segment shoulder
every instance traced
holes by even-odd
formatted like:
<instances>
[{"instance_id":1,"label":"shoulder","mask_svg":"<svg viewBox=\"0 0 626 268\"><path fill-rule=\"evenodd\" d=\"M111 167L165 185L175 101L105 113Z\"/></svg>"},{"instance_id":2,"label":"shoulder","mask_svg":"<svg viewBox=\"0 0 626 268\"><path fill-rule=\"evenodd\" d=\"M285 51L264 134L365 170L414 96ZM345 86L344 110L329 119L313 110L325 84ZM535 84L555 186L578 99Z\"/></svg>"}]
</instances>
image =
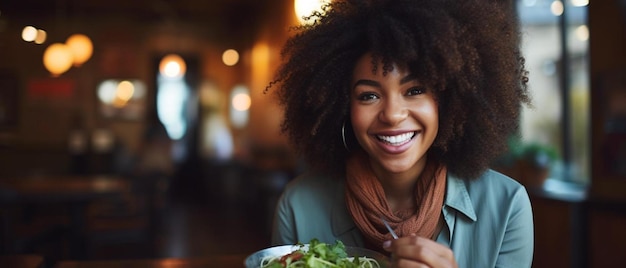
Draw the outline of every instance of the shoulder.
<instances>
[{"instance_id":1,"label":"shoulder","mask_svg":"<svg viewBox=\"0 0 626 268\"><path fill-rule=\"evenodd\" d=\"M327 200L338 190L343 189L343 180L337 179L326 175L315 173L311 173L307 172L300 175L286 185L283 193L283 197L288 200L292 200L296 198L303 201L313 199L323 199Z\"/></svg>"},{"instance_id":2,"label":"shoulder","mask_svg":"<svg viewBox=\"0 0 626 268\"><path fill-rule=\"evenodd\" d=\"M477 201L495 203L501 206L506 204L510 206L525 206L529 198L525 187L517 181L503 174L493 170L487 170L482 176L475 180L469 181L468 190L472 199L479 199Z\"/></svg>"},{"instance_id":3,"label":"shoulder","mask_svg":"<svg viewBox=\"0 0 626 268\"><path fill-rule=\"evenodd\" d=\"M470 182L468 190L475 207L479 206L483 209L487 209L492 212L496 212L510 219L520 213L527 214L531 213L531 205L529 196L525 187L517 181L501 173L492 170L488 170L478 179Z\"/></svg>"},{"instance_id":4,"label":"shoulder","mask_svg":"<svg viewBox=\"0 0 626 268\"><path fill-rule=\"evenodd\" d=\"M499 267L503 265L513 267L528 267L532 259L533 245L533 228L532 211L528 195L523 185L512 179L498 172L488 170L478 178L471 180L458 178L452 175L448 175L448 186L445 211L448 211L446 218L449 228L453 230L451 246L460 265L476 267ZM470 250L472 248L481 248L480 253ZM460 213L449 213L452 208ZM480 239L488 236L491 239Z\"/></svg>"},{"instance_id":5,"label":"shoulder","mask_svg":"<svg viewBox=\"0 0 626 268\"><path fill-rule=\"evenodd\" d=\"M513 179L501 173L492 170L488 170L479 177L471 180L457 177L453 175L448 175L448 185L446 201L448 205L451 205L460 210L470 218L475 219L488 214L506 215L513 210L519 210L530 209L530 201L525 187Z\"/></svg>"},{"instance_id":6,"label":"shoulder","mask_svg":"<svg viewBox=\"0 0 626 268\"><path fill-rule=\"evenodd\" d=\"M490 192L496 191L504 195L510 194L514 192L525 190L524 186L517 181L503 174L493 170L489 169L476 179L472 180L468 180L468 190L471 192L477 192L481 193Z\"/></svg>"}]
</instances>

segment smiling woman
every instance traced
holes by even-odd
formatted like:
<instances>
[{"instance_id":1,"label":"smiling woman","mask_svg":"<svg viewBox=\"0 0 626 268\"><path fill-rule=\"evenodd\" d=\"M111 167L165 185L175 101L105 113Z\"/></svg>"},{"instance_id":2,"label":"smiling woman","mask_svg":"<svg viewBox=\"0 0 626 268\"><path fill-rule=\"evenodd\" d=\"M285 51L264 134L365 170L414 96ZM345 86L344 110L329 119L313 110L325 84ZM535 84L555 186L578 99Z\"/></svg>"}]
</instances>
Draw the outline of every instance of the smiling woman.
<instances>
[{"instance_id":1,"label":"smiling woman","mask_svg":"<svg viewBox=\"0 0 626 268\"><path fill-rule=\"evenodd\" d=\"M518 26L513 6L508 1L402 0L337 0L324 7L324 13L312 16L313 24L299 27L300 31L288 40L283 50L284 59L270 88L275 88L285 112L282 127L294 146L308 161L312 168L287 185L276 209L272 239L273 244L291 244L316 238L323 242L341 241L350 246L364 247L394 256L392 266L465 267L530 266L533 252L533 229L530 202L524 187L510 178L489 169L489 165L507 146L508 137L517 129L520 107L529 100L526 87L527 79L523 58L520 54ZM388 225L399 237L394 240L380 217L388 219Z\"/></svg>"},{"instance_id":2,"label":"smiling woman","mask_svg":"<svg viewBox=\"0 0 626 268\"><path fill-rule=\"evenodd\" d=\"M369 155L375 172L388 173L402 173L409 177L415 177L421 173L426 161L424 156L434 141L438 130L438 111L433 92L422 85L412 76L406 68L401 69L396 66L385 75L382 69L375 68L372 55L368 53L358 60L352 77L353 83L350 100L350 112L353 131L362 149ZM382 66L382 61L376 63Z\"/></svg>"}]
</instances>

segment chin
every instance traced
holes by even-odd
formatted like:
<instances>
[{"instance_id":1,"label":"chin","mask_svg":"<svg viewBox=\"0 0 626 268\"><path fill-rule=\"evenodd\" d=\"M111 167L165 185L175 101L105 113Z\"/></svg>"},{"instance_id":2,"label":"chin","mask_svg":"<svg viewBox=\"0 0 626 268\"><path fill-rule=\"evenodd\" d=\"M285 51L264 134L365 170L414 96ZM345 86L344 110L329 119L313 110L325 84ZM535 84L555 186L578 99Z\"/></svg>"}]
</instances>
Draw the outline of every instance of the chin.
<instances>
[{"instance_id":1,"label":"chin","mask_svg":"<svg viewBox=\"0 0 626 268\"><path fill-rule=\"evenodd\" d=\"M398 174L406 172L411 170L417 163L413 163L411 164L394 164L390 165L388 164L384 164L381 166L385 169L384 170L390 173Z\"/></svg>"}]
</instances>

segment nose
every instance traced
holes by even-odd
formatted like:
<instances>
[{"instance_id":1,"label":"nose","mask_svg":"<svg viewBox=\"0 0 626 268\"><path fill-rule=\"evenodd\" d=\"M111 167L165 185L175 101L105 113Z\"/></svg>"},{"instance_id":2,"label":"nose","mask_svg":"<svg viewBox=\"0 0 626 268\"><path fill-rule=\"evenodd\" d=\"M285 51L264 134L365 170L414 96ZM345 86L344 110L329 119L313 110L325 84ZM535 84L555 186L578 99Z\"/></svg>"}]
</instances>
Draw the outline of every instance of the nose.
<instances>
[{"instance_id":1,"label":"nose","mask_svg":"<svg viewBox=\"0 0 626 268\"><path fill-rule=\"evenodd\" d=\"M379 113L379 120L387 124L391 125L395 125L401 122L407 118L408 114L408 107L406 107L406 103L400 99L396 97L397 98L388 98L383 104Z\"/></svg>"}]
</instances>

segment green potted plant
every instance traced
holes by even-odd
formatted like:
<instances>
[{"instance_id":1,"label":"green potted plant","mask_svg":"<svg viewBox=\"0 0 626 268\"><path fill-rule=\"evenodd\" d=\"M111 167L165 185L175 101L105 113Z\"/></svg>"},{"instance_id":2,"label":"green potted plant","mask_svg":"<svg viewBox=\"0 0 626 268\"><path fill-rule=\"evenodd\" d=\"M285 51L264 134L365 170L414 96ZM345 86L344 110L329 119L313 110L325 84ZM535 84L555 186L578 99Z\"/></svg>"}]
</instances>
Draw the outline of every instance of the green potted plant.
<instances>
[{"instance_id":1,"label":"green potted plant","mask_svg":"<svg viewBox=\"0 0 626 268\"><path fill-rule=\"evenodd\" d=\"M533 187L538 188L542 187L545 181L548 177L550 173L550 170L554 163L558 160L559 156L555 147L550 145L534 142L529 143L523 143L520 149L517 162L520 168L520 178L517 179L523 184L529 187Z\"/></svg>"},{"instance_id":2,"label":"green potted plant","mask_svg":"<svg viewBox=\"0 0 626 268\"><path fill-rule=\"evenodd\" d=\"M522 146L520 154L522 159L529 162L533 167L543 169L548 169L558 160L559 156L557 151L554 146L537 143L527 143Z\"/></svg>"},{"instance_id":3,"label":"green potted plant","mask_svg":"<svg viewBox=\"0 0 626 268\"><path fill-rule=\"evenodd\" d=\"M518 137L512 137L509 141L509 149L507 153L498 159L495 165L495 169L513 178L528 187L535 188L540 188L548 177L552 166L560 158L557 149L552 145L535 142L524 142Z\"/></svg>"}]
</instances>

